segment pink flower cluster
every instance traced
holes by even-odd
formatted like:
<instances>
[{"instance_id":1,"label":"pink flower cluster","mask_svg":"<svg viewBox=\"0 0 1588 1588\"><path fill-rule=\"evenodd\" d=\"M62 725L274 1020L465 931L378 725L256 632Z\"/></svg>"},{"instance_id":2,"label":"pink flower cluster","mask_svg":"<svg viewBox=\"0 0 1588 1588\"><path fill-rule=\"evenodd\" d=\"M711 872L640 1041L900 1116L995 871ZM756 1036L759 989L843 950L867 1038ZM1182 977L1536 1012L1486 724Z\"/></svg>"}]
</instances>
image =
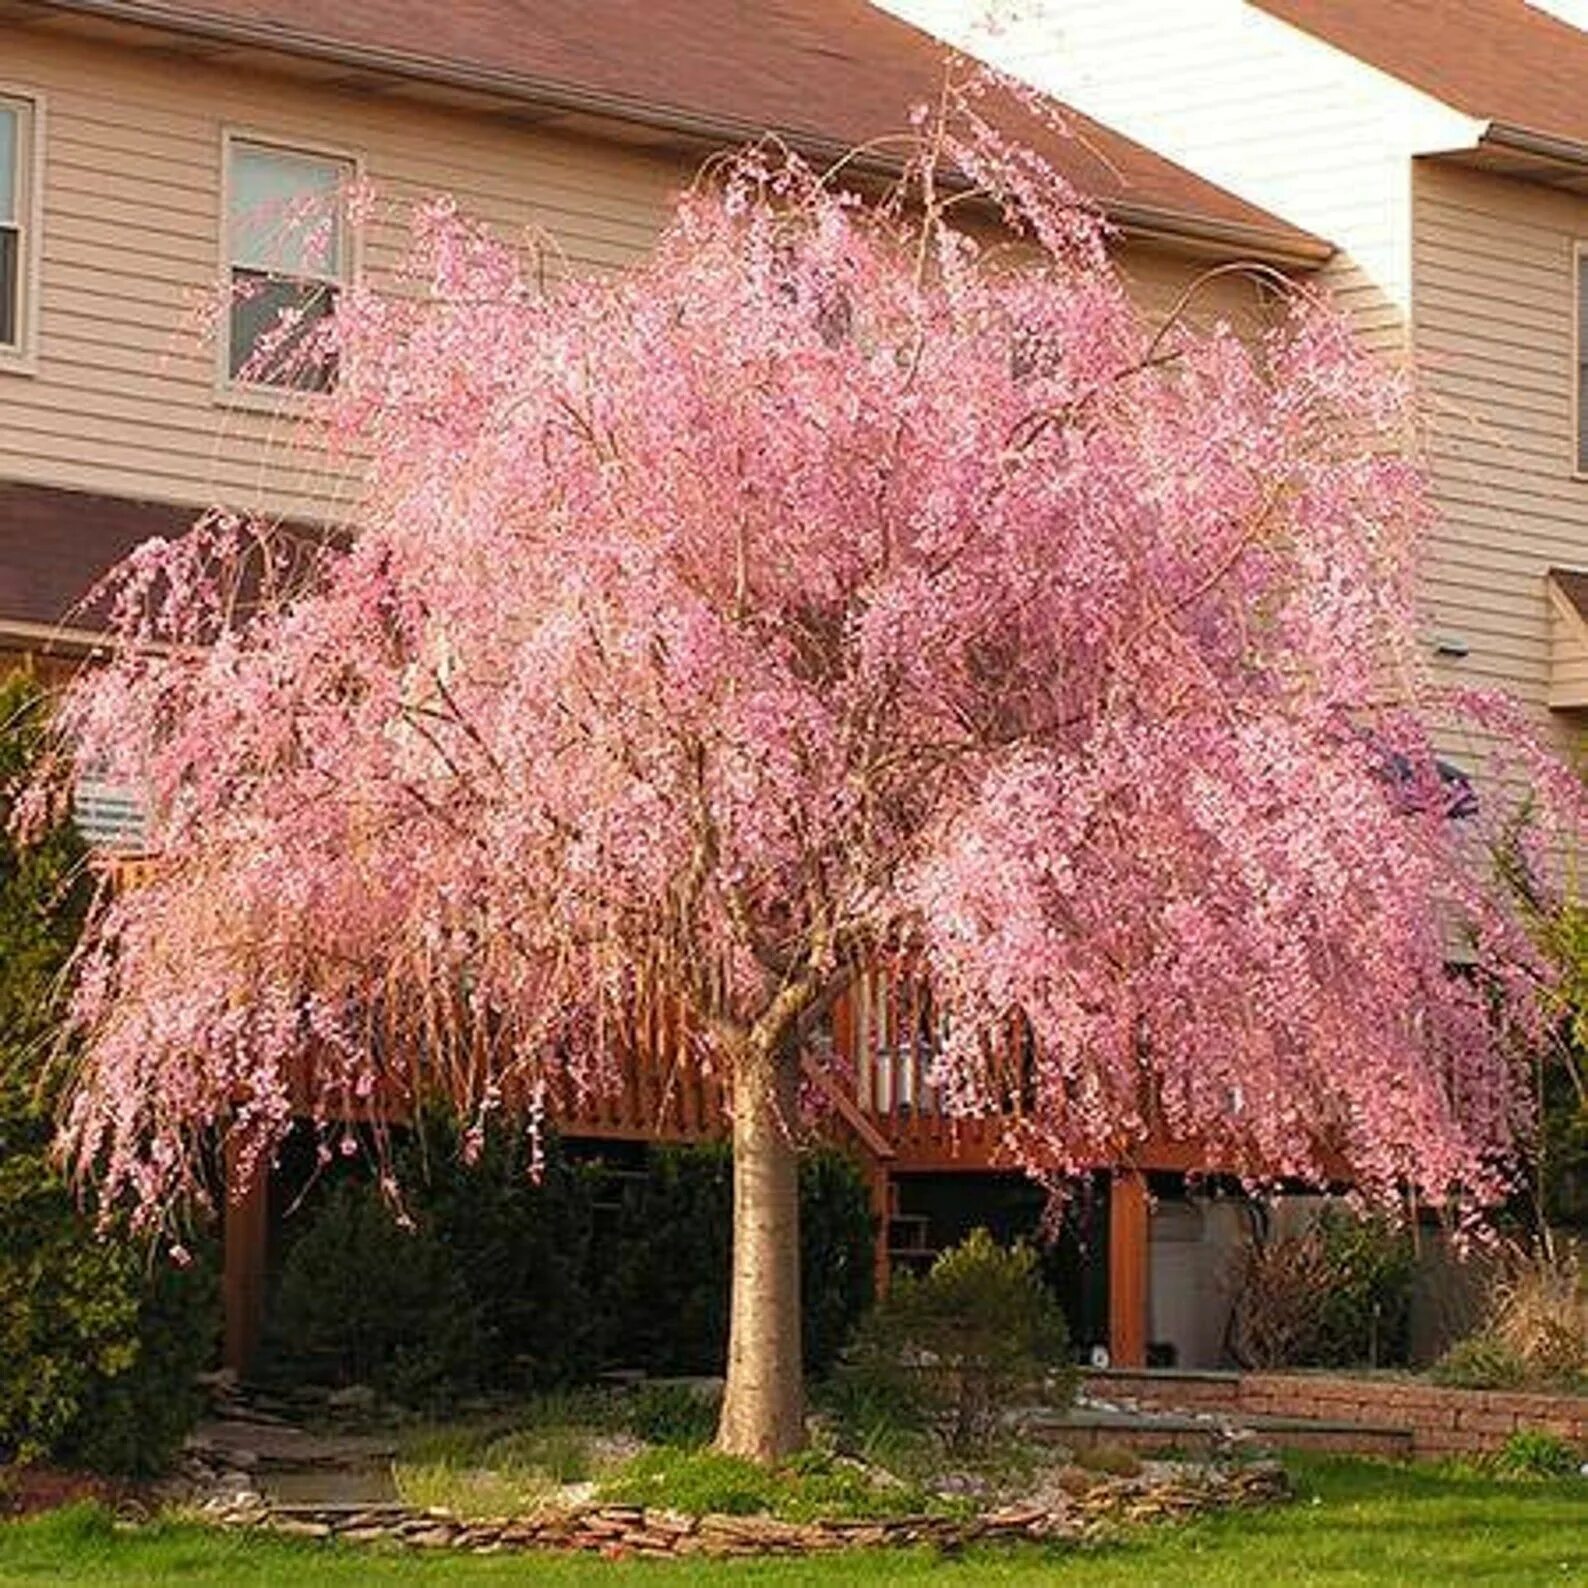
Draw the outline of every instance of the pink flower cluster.
<instances>
[{"instance_id":1,"label":"pink flower cluster","mask_svg":"<svg viewBox=\"0 0 1588 1588\"><path fill-rule=\"evenodd\" d=\"M1257 338L1144 318L1107 260L1100 224L1036 156L1002 142L974 111L946 152L1033 241L1021 269L973 206L921 204L928 161L904 199L862 203L773 151L754 151L682 203L650 260L625 276L542 282L523 260L438 202L418 215L409 277L394 291L348 291L337 309L332 439L366 461L354 535L309 557L279 530L216 518L179 544L145 546L118 575L116 659L73 691L65 725L82 755L146 789L163 872L109 903L82 955L75 1010L85 1057L67 1144L154 1219L195 1188L203 1132L223 1122L255 1153L270 1153L297 1108L330 1122L435 1088L471 1113L609 1076L643 997L675 1000L702 1050L720 1057L802 1041L868 958L903 949L927 964L949 1027L937 1079L957 1107L981 1104L983 1039L1018 1011L1034 1034L1034 1097L1013 1146L1036 1169L1097 1161L1164 1127L1253 1172L1318 1175L1344 1163L1370 1194L1495 1195L1519 1121L1538 969L1483 853L1502 803L1450 820L1427 725L1446 710L1417 674L1412 565L1426 510L1417 466L1379 439L1404 432L1407 396L1324 305L1296 297ZM1581 787L1555 776L1539 806L1566 836L1583 833ZM1474 966L1447 968L1458 939Z\"/></svg>"}]
</instances>

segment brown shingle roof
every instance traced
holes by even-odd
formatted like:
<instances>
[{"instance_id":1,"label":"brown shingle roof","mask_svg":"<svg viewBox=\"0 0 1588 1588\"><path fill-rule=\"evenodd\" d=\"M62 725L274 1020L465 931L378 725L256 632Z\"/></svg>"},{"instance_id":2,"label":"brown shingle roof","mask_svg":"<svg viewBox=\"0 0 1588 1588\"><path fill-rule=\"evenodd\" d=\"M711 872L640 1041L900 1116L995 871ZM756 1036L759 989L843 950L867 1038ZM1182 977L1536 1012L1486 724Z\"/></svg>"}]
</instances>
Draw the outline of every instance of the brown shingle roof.
<instances>
[{"instance_id":1,"label":"brown shingle roof","mask_svg":"<svg viewBox=\"0 0 1588 1588\"><path fill-rule=\"evenodd\" d=\"M0 482L0 637L7 623L97 631L104 626L105 613L79 606L100 578L142 541L157 535L178 536L198 518L197 510L9 482Z\"/></svg>"},{"instance_id":2,"label":"brown shingle roof","mask_svg":"<svg viewBox=\"0 0 1588 1588\"><path fill-rule=\"evenodd\" d=\"M540 0L199 0L39 0L54 10L114 18L276 50L352 61L407 77L473 86L503 95L681 129L690 124L720 145L769 131L844 151L905 130L910 106L934 97L941 80L943 45L865 0ZM1118 213L1141 210L1191 217L1270 239L1275 249L1321 260L1329 250L1318 239L1077 113L1070 113L1075 137L1062 140L1054 159L1078 187Z\"/></svg>"},{"instance_id":3,"label":"brown shingle roof","mask_svg":"<svg viewBox=\"0 0 1588 1588\"><path fill-rule=\"evenodd\" d=\"M1248 0L1254 6L1469 115L1542 134L1588 143L1588 34L1521 0Z\"/></svg>"}]
</instances>

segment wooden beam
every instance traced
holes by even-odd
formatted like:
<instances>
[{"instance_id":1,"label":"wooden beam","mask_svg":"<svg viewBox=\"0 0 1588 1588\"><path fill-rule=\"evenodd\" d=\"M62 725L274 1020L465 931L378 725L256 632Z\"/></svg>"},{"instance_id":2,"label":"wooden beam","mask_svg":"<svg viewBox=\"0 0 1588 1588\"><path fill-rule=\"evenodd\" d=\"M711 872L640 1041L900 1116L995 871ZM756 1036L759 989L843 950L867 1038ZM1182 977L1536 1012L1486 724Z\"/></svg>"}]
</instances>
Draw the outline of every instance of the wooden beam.
<instances>
[{"instance_id":1,"label":"wooden beam","mask_svg":"<svg viewBox=\"0 0 1588 1588\"><path fill-rule=\"evenodd\" d=\"M890 1231L892 1208L892 1180L885 1163L873 1160L868 1175L872 1216L876 1222L873 1250L874 1272L874 1298L879 1301L887 1295L891 1282Z\"/></svg>"},{"instance_id":2,"label":"wooden beam","mask_svg":"<svg viewBox=\"0 0 1588 1588\"><path fill-rule=\"evenodd\" d=\"M1143 1367L1146 1363L1149 1293L1149 1212L1146 1179L1140 1171L1116 1169L1111 1180L1109 1202L1109 1351L1111 1364L1118 1367Z\"/></svg>"},{"instance_id":3,"label":"wooden beam","mask_svg":"<svg viewBox=\"0 0 1588 1588\"><path fill-rule=\"evenodd\" d=\"M223 1229L223 1269L222 1280L224 1325L223 1364L242 1377L252 1366L259 1344L265 1301L265 1278L268 1229L268 1163L261 1158L245 1179L238 1150L232 1139L226 1142Z\"/></svg>"}]
</instances>

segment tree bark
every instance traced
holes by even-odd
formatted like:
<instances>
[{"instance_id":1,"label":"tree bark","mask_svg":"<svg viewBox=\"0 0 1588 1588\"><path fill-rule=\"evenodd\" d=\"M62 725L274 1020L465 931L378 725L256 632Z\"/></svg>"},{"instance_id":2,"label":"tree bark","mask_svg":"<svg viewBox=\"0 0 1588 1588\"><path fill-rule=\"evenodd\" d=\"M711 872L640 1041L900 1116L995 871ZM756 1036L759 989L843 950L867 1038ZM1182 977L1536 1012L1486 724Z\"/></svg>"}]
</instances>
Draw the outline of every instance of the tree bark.
<instances>
[{"instance_id":1,"label":"tree bark","mask_svg":"<svg viewBox=\"0 0 1588 1588\"><path fill-rule=\"evenodd\" d=\"M805 1443L801 1336L798 1156L795 1134L799 1066L797 1051L758 1052L753 1049L737 1056L733 1076L733 1154L734 1198L729 1348L726 1387L717 1443L723 1451L761 1462L778 1461Z\"/></svg>"}]
</instances>

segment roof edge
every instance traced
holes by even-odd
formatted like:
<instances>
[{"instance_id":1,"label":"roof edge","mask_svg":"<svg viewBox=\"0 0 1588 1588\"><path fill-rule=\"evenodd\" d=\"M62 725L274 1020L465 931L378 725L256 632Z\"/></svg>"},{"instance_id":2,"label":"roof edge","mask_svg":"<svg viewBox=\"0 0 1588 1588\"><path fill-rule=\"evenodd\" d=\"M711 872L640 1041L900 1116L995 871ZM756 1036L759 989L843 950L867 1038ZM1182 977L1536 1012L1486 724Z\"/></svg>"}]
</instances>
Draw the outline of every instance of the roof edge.
<instances>
[{"instance_id":1,"label":"roof edge","mask_svg":"<svg viewBox=\"0 0 1588 1588\"><path fill-rule=\"evenodd\" d=\"M1491 120L1480 134L1479 144L1488 144L1564 164L1588 167L1588 143L1575 139L1539 132L1514 124Z\"/></svg>"},{"instance_id":2,"label":"roof edge","mask_svg":"<svg viewBox=\"0 0 1588 1588\"><path fill-rule=\"evenodd\" d=\"M1293 268L1317 269L1339 252L1335 244L1304 232L1282 231L1165 208L1123 201L1105 205L1106 216L1126 235L1144 242L1157 241L1180 248L1227 251L1248 256L1255 262Z\"/></svg>"},{"instance_id":3,"label":"roof edge","mask_svg":"<svg viewBox=\"0 0 1588 1588\"><path fill-rule=\"evenodd\" d=\"M814 134L793 132L580 87L561 80L458 63L410 52L348 43L291 30L269 22L249 22L202 14L170 0L33 0L39 8L102 21L133 25L186 37L311 59L543 106L569 113L652 128L710 147L754 141L771 130L804 156L828 163L840 161L863 174L887 176L900 171L897 161ZM1294 268L1316 268L1335 254L1335 247L1324 240L1189 212L1124 201L1103 202L1103 213L1126 235L1179 248L1232 248L1262 262Z\"/></svg>"}]
</instances>

